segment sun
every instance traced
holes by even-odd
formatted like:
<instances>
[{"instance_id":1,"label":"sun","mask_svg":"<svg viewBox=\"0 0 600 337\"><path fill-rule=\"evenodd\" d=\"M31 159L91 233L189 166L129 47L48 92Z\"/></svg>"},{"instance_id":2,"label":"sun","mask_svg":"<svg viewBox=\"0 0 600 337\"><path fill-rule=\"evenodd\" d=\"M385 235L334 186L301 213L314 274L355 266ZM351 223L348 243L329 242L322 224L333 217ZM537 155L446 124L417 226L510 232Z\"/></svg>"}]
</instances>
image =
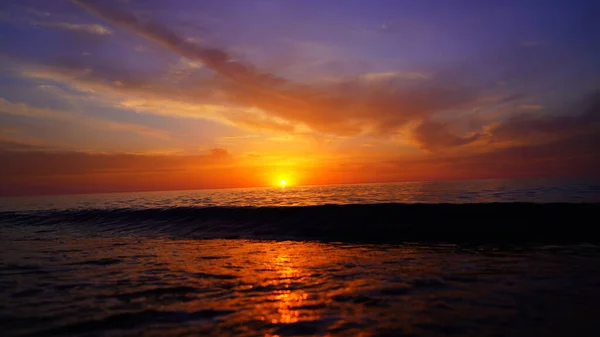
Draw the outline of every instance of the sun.
<instances>
[{"instance_id":1,"label":"sun","mask_svg":"<svg viewBox=\"0 0 600 337\"><path fill-rule=\"evenodd\" d=\"M281 184L279 185L283 187L286 186L287 183L286 180L282 179L279 183Z\"/></svg>"}]
</instances>

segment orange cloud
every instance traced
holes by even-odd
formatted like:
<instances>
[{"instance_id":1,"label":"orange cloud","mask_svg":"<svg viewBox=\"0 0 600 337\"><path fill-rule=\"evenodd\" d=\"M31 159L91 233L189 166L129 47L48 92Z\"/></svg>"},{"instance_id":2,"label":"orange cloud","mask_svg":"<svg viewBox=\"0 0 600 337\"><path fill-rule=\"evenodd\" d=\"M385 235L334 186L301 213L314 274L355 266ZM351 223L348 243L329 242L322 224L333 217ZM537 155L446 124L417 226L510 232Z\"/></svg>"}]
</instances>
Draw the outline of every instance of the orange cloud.
<instances>
[{"instance_id":1,"label":"orange cloud","mask_svg":"<svg viewBox=\"0 0 600 337\"><path fill-rule=\"evenodd\" d=\"M368 78L343 81L324 88L317 88L283 79L274 75L260 71L234 60L225 50L207 47L189 41L156 22L138 19L135 15L119 11L99 4L72 0L87 10L119 27L129 30L189 59L199 61L222 77L221 81L214 83L220 87L223 98L236 105L256 107L272 115L294 123L304 124L316 131L341 135L356 135L362 133L389 134L394 132L409 121L426 119L436 113L447 110L464 108L474 103L478 95L477 90L464 88L456 83L448 83L442 78L434 79L409 87L390 86L388 82L374 82ZM393 77L402 79L401 73L397 73ZM412 74L408 77L413 80L416 75ZM427 77L419 73L418 78Z\"/></svg>"}]
</instances>

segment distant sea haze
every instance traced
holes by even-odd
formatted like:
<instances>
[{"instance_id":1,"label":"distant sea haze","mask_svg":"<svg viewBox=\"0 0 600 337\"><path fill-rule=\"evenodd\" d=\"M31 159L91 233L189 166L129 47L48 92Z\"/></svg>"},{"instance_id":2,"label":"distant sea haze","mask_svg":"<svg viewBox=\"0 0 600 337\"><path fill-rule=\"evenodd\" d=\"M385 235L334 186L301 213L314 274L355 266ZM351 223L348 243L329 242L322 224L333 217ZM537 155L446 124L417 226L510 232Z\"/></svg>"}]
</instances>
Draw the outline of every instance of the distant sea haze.
<instances>
[{"instance_id":1,"label":"distant sea haze","mask_svg":"<svg viewBox=\"0 0 600 337\"><path fill-rule=\"evenodd\" d=\"M600 203L600 178L540 178L536 179L517 179L398 183L312 186L296 186L215 190L174 191L76 195L0 198L0 211L68 209L105 209L128 208L138 209L176 207L250 206L254 207L269 206L307 206L333 204L413 203L485 203L508 202L553 203Z\"/></svg>"}]
</instances>

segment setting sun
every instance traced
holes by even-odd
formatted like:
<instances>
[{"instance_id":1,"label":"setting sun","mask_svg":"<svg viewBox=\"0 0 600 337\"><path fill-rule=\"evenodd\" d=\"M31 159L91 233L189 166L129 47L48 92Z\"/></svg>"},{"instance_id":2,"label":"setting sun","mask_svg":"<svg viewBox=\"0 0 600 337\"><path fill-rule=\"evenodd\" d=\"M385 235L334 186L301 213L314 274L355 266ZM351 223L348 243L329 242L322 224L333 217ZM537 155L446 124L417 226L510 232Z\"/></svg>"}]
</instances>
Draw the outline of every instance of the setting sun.
<instances>
[{"instance_id":1,"label":"setting sun","mask_svg":"<svg viewBox=\"0 0 600 337\"><path fill-rule=\"evenodd\" d=\"M280 180L280 185L282 186L286 186L287 183L286 180L282 180L284 179Z\"/></svg>"}]
</instances>

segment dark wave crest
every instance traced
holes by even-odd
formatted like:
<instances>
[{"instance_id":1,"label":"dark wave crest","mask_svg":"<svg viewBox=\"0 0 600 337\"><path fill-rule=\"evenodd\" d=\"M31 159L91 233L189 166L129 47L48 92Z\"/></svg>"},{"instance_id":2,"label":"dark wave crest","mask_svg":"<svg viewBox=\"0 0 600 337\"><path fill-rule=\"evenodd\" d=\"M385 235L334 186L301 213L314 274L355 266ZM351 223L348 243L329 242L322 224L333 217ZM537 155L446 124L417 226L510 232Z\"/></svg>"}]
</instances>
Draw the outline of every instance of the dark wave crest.
<instances>
[{"instance_id":1,"label":"dark wave crest","mask_svg":"<svg viewBox=\"0 0 600 337\"><path fill-rule=\"evenodd\" d=\"M492 203L488 204L374 204L330 205L298 207L187 207L140 209L103 209L9 212L0 212L0 223L4 226L41 226L43 231L66 229L83 230L112 235L166 235L185 238L311 239L333 241L350 241L379 242L413 240L438 240L445 241L468 240L525 240L536 241L559 240L599 241L594 234L596 225L594 220L600 212L600 204L571 204Z\"/></svg>"}]
</instances>

